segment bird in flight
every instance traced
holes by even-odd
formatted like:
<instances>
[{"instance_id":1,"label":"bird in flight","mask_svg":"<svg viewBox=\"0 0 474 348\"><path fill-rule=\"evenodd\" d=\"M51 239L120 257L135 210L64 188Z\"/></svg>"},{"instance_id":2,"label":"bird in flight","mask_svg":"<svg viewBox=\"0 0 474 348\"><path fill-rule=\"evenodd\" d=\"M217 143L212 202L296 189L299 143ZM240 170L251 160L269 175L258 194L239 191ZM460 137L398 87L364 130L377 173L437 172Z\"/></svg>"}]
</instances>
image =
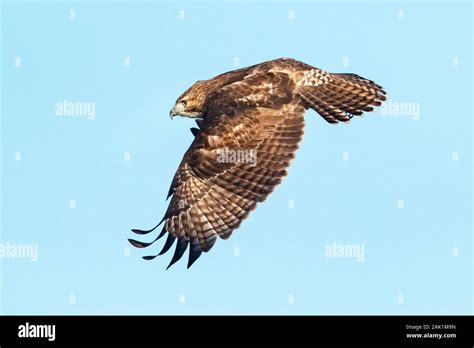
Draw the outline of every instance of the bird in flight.
<instances>
[{"instance_id":1,"label":"bird in flight","mask_svg":"<svg viewBox=\"0 0 474 348\"><path fill-rule=\"evenodd\" d=\"M189 246L188 268L204 253L211 249L218 237L227 240L259 202L263 202L285 176L303 135L305 111L312 108L329 123L348 122L354 115L358 116L370 111L386 99L384 89L372 81L351 73L330 73L293 59L281 58L221 74L208 80L197 81L179 97L170 112L171 117L180 116L195 119L199 128L191 128L194 139L184 156L172 181L167 198L172 197L169 206L160 224L149 230L132 229L135 234L144 235L152 232L163 223L162 231L152 242L142 242L129 238L131 245L140 248L148 247L162 237L168 235L163 249L156 255L142 257L148 261L167 252L176 240L175 251L168 268L181 258Z\"/></svg>"}]
</instances>

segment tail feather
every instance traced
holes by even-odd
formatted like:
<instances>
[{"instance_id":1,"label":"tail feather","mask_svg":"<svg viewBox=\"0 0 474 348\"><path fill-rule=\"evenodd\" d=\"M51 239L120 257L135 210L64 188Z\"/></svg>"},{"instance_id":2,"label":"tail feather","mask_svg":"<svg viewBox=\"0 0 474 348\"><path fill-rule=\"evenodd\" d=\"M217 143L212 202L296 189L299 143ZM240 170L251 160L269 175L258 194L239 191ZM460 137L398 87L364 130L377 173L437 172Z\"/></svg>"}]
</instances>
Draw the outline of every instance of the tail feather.
<instances>
[{"instance_id":1,"label":"tail feather","mask_svg":"<svg viewBox=\"0 0 474 348\"><path fill-rule=\"evenodd\" d=\"M341 73L330 74L330 78L327 82L314 86L308 85L299 87L299 93L308 107L313 109L317 112L329 123L347 122L355 115L361 115L365 112L372 111L374 106L380 106L382 101L386 100L386 93L381 86L370 80L361 77L355 74Z\"/></svg>"}]
</instances>

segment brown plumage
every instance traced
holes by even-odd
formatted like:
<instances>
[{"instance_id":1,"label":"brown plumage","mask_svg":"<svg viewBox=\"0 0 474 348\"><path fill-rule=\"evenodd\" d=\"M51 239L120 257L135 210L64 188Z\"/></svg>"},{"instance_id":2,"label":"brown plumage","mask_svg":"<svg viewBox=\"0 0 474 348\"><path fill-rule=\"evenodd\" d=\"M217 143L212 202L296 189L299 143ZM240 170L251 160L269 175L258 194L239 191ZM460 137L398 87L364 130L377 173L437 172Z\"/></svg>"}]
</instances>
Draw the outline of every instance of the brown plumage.
<instances>
[{"instance_id":1,"label":"brown plumage","mask_svg":"<svg viewBox=\"0 0 474 348\"><path fill-rule=\"evenodd\" d=\"M329 73L293 59L282 58L222 74L206 81L198 81L179 97L170 113L172 117L177 115L196 119L199 127L191 129L195 138L183 158L174 177L168 195L172 197L168 208L161 222L152 230L131 230L139 235L152 232L164 221L163 230L153 242L145 243L130 239L131 244L140 248L149 246L167 233L167 240L159 255L143 257L150 260L166 252L177 238L175 253L168 267L180 259L189 245L188 269L202 253L210 250L218 238L227 239L255 207L258 202L263 202L285 176L303 134L305 110L312 108L330 123L347 122L354 116L371 110L385 99L385 93L381 86L354 74L339 74ZM244 154L243 159L237 158L236 153ZM235 155L226 157L227 152Z\"/></svg>"}]
</instances>

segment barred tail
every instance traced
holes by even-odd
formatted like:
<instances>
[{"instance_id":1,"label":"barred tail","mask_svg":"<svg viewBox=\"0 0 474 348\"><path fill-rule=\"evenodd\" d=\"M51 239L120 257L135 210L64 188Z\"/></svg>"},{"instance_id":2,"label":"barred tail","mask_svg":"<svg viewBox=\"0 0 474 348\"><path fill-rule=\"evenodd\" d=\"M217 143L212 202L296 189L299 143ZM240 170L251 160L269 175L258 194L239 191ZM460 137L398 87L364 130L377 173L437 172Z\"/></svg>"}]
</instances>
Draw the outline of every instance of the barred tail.
<instances>
[{"instance_id":1,"label":"barred tail","mask_svg":"<svg viewBox=\"0 0 474 348\"><path fill-rule=\"evenodd\" d=\"M312 108L317 112L329 123L347 122L355 115L361 115L365 112L372 111L374 106L380 106L382 101L386 100L386 93L381 86L372 81L359 76L355 74L345 73L331 73L327 82L314 86L303 86L299 88L300 95L308 108Z\"/></svg>"}]
</instances>

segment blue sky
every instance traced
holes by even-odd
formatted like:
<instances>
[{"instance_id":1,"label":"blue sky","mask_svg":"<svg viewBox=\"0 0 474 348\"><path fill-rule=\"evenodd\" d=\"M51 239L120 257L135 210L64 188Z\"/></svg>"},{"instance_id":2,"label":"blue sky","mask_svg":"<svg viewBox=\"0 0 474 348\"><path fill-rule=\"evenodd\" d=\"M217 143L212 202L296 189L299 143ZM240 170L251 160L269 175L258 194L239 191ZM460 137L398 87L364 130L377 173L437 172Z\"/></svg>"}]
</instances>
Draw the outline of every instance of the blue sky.
<instances>
[{"instance_id":1,"label":"blue sky","mask_svg":"<svg viewBox=\"0 0 474 348\"><path fill-rule=\"evenodd\" d=\"M2 1L1 95L2 101L2 214L0 248L28 245L37 247L37 261L5 254L1 259L0 312L8 314L471 314L473 301L472 234L472 6L469 2L441 1L433 3L384 2L234 1L170 2L30 2ZM190 119L169 120L168 113L178 96L197 80L206 79L229 70L284 56L295 58L331 72L353 72L381 83L389 94L390 108L380 109L346 125L331 126L311 110L307 114L304 140L283 183L227 241L220 240L187 271L184 260L165 272L171 254L147 262L140 258L160 248L162 243L145 252L128 247L127 238L134 237L129 229L153 227L167 208L165 198L172 176L192 139ZM66 101L94 106L94 115L58 116L57 104ZM363 258L327 256L332 245L363 247Z\"/></svg>"}]
</instances>

